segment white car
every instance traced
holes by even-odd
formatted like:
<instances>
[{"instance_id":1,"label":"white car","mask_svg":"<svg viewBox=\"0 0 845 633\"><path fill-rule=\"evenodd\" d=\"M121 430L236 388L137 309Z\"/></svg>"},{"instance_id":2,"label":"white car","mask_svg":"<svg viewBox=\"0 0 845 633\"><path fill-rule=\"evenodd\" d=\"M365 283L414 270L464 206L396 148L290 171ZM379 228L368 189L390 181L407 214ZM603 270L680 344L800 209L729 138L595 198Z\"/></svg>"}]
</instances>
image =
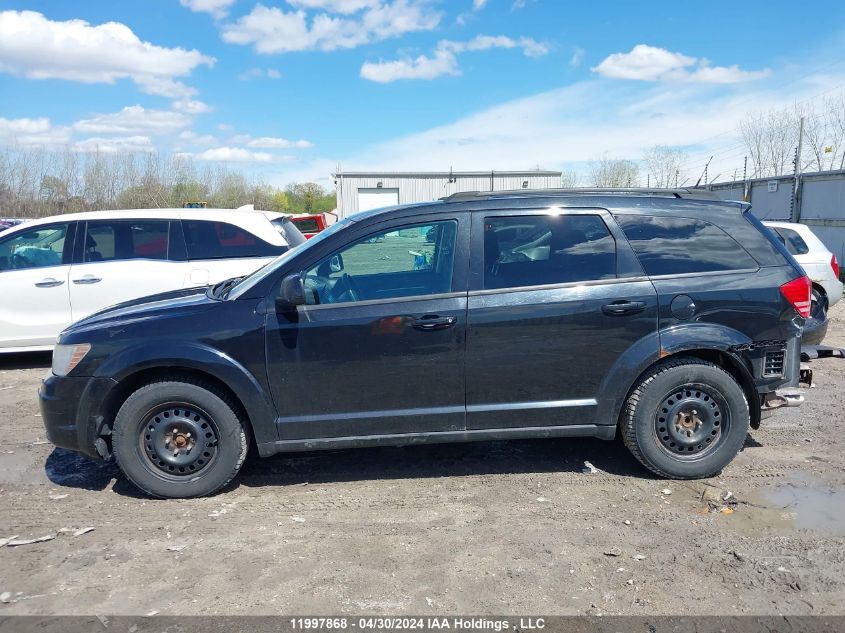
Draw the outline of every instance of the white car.
<instances>
[{"instance_id":1,"label":"white car","mask_svg":"<svg viewBox=\"0 0 845 633\"><path fill-rule=\"evenodd\" d=\"M285 214L250 210L184 209L155 209L149 210L102 211L62 215L39 219L6 230L0 236L0 353L51 350L60 331L70 324L111 305L162 292L217 283L226 279L248 274L306 240Z\"/></svg>"},{"instance_id":2,"label":"white car","mask_svg":"<svg viewBox=\"0 0 845 633\"><path fill-rule=\"evenodd\" d=\"M839 263L835 257L807 225L785 222L767 221L763 223L772 230L802 267L813 282L813 306L811 312L814 316L819 308L825 311L842 298L843 285L839 278Z\"/></svg>"}]
</instances>

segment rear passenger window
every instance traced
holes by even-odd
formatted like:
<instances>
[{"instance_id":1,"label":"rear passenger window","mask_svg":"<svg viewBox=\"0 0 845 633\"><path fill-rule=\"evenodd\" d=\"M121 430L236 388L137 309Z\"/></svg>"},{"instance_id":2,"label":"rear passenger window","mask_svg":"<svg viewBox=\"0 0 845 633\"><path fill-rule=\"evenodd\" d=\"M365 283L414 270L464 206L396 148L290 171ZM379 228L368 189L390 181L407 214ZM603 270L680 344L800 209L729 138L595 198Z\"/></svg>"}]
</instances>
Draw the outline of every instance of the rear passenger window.
<instances>
[{"instance_id":1,"label":"rear passenger window","mask_svg":"<svg viewBox=\"0 0 845 633\"><path fill-rule=\"evenodd\" d=\"M198 220L183 220L182 222L189 260L202 260L232 258L267 257L274 257L286 251L288 247L273 245L247 231L229 223Z\"/></svg>"},{"instance_id":2,"label":"rear passenger window","mask_svg":"<svg viewBox=\"0 0 845 633\"><path fill-rule=\"evenodd\" d=\"M84 262L112 261L142 259L167 260L169 223L165 221L94 221L87 223L84 252Z\"/></svg>"},{"instance_id":3,"label":"rear passenger window","mask_svg":"<svg viewBox=\"0 0 845 633\"><path fill-rule=\"evenodd\" d=\"M803 255L809 253L809 248L801 236L794 230L779 227L777 228L773 228L778 238L786 247L790 254L795 255Z\"/></svg>"},{"instance_id":4,"label":"rear passenger window","mask_svg":"<svg viewBox=\"0 0 845 633\"><path fill-rule=\"evenodd\" d=\"M589 215L543 215L534 216L486 217L484 225L484 288L491 289L565 283L613 278L616 274L616 245L601 217Z\"/></svg>"},{"instance_id":5,"label":"rear passenger window","mask_svg":"<svg viewBox=\"0 0 845 633\"><path fill-rule=\"evenodd\" d=\"M732 238L720 228L705 221L687 218L636 215L619 215L616 219L637 255L646 273L651 276L750 269L758 268L756 261Z\"/></svg>"}]
</instances>

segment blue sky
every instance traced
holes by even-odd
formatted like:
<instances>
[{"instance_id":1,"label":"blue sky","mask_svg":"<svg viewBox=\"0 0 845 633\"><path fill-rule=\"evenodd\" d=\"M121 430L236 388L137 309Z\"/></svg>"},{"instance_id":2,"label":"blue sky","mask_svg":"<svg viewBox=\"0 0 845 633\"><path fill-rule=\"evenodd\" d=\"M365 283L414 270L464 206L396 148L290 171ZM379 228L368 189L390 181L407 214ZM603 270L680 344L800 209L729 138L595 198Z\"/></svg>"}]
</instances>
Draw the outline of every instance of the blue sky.
<instances>
[{"instance_id":1,"label":"blue sky","mask_svg":"<svg viewBox=\"0 0 845 633\"><path fill-rule=\"evenodd\" d=\"M690 155L688 171L697 172L710 153L718 155L712 167L729 171L742 161L736 125L745 113L802 101L809 104L845 87L845 3L821 0L802 7L786 2L727 2L570 2L542 0L165 0L0 1L0 143L60 147L81 151L162 151L189 154L198 162L235 164L277 184L307 179L329 184L332 169L524 169L538 166L583 171L588 161L602 154L637 159L654 143L681 147Z\"/></svg>"}]
</instances>

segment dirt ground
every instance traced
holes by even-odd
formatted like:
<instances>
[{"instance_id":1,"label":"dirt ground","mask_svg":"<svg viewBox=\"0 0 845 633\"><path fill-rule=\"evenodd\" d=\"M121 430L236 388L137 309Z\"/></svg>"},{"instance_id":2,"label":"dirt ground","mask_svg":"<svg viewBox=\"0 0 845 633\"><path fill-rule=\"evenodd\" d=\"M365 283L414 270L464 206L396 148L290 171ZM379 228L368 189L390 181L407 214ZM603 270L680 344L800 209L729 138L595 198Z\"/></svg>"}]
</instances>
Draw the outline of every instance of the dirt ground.
<instances>
[{"instance_id":1,"label":"dirt ground","mask_svg":"<svg viewBox=\"0 0 845 633\"><path fill-rule=\"evenodd\" d=\"M654 479L616 442L566 439L352 450L252 460L231 488L211 499L159 502L141 497L112 465L86 459L47 444L34 393L49 363L45 355L0 359L0 537L31 538L59 534L52 540L0 549L0 616L15 614L449 614L845 614L845 359L814 360L816 388L808 390L805 407L779 413L750 434L743 451L721 476L708 481L678 482ZM833 308L828 344L845 346L845 302ZM594 474L581 473L586 459L598 469ZM78 536L69 530L95 528Z\"/></svg>"}]
</instances>

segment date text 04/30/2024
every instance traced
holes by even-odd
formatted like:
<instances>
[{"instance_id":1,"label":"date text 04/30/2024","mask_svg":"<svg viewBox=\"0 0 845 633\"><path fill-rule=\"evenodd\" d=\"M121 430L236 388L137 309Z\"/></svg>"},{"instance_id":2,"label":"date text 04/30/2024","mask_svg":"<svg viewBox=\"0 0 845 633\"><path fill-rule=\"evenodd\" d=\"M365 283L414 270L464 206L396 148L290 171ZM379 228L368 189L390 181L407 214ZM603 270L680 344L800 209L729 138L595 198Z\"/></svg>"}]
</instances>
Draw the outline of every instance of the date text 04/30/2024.
<instances>
[{"instance_id":1,"label":"date text 04/30/2024","mask_svg":"<svg viewBox=\"0 0 845 633\"><path fill-rule=\"evenodd\" d=\"M297 630L342 630L355 629L380 631L403 630L451 630L474 631L537 630L545 628L545 619L532 617L520 618L513 622L506 619L501 619L466 617L433 617L363 617L359 618L299 617L290 619L291 628Z\"/></svg>"}]
</instances>

